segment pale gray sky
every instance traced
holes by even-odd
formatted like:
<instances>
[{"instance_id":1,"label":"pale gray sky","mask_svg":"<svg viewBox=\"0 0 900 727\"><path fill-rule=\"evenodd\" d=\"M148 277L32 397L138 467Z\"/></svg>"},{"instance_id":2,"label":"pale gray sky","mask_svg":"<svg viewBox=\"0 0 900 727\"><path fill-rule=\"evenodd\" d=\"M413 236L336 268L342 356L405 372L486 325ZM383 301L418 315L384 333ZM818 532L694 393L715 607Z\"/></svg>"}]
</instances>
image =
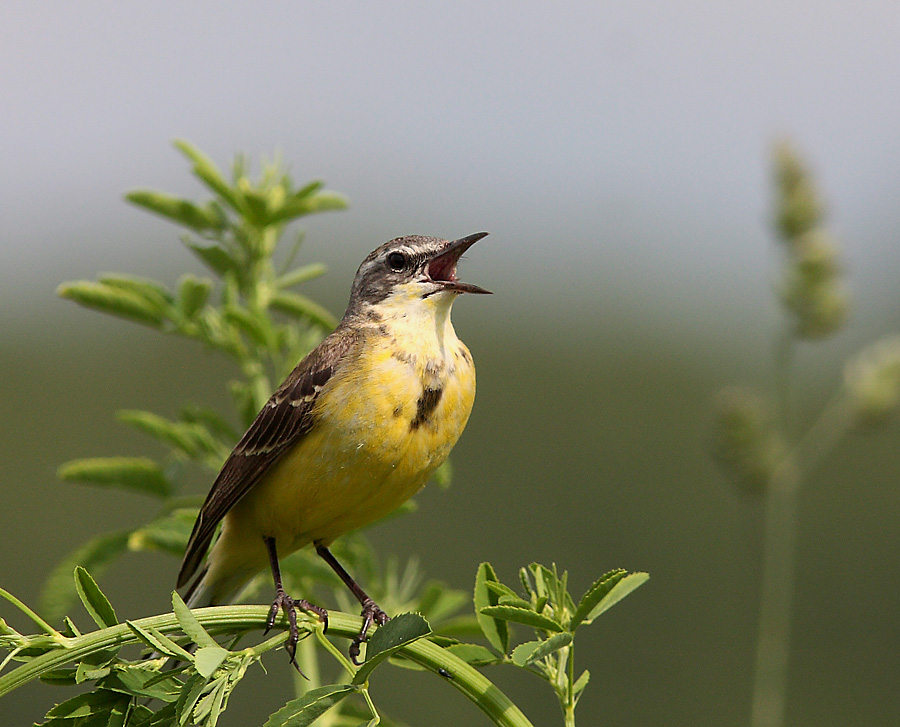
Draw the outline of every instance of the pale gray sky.
<instances>
[{"instance_id":1,"label":"pale gray sky","mask_svg":"<svg viewBox=\"0 0 900 727\"><path fill-rule=\"evenodd\" d=\"M137 186L196 193L170 140L187 137L225 167L238 149L257 157L280 149L300 180L321 176L352 199L352 211L310 222L310 256L332 262L342 289L365 252L392 236L414 232L452 237L487 229L493 235L478 248L478 281L560 299L579 286L598 308L635 307L704 324L724 311L734 315L768 302L773 260L768 234L768 146L778 134L791 134L811 163L831 204L833 224L843 239L860 309L900 310L900 88L900 5L894 0L862 3L836 0L629 2L245 2L65 3L4 0L0 15L1 295L5 302L21 296L38 306L62 278L93 277L99 268L151 272L179 259L178 247L163 248L169 228L120 202L122 193Z\"/></svg>"}]
</instances>

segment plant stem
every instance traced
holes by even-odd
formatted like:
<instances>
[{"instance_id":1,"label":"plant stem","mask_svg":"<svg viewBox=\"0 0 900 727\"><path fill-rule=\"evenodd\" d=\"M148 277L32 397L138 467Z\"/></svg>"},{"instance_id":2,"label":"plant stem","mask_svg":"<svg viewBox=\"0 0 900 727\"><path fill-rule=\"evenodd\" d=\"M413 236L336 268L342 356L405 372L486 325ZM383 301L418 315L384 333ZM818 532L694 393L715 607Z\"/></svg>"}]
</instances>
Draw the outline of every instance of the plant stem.
<instances>
[{"instance_id":1,"label":"plant stem","mask_svg":"<svg viewBox=\"0 0 900 727\"><path fill-rule=\"evenodd\" d=\"M793 410L790 384L794 354L794 346L795 340L792 330L785 329L775 345L775 388L780 407L781 425L789 437L793 429Z\"/></svg>"},{"instance_id":2,"label":"plant stem","mask_svg":"<svg viewBox=\"0 0 900 727\"><path fill-rule=\"evenodd\" d=\"M374 724L375 725L380 724L380 717L375 706L367 687L361 691L373 720L366 724L370 725Z\"/></svg>"},{"instance_id":3,"label":"plant stem","mask_svg":"<svg viewBox=\"0 0 900 727\"><path fill-rule=\"evenodd\" d=\"M420 639L400 649L399 653L438 675L461 692L478 707L499 727L534 727L531 723L508 697L483 675L465 662L427 639ZM0 697L47 672L84 658L90 654L117 646L138 642L138 638L126 623L68 639L68 644L33 658L21 666L0 677ZM237 605L204 608L193 610L194 617L212 634L258 629L263 630L268 614L269 606ZM329 611L329 634L352 639L359 632L362 622L360 617L335 611ZM169 613L132 621L139 627L156 629L163 633L179 632L181 628L174 614ZM286 618L276 622L276 627L286 628Z\"/></svg>"},{"instance_id":4,"label":"plant stem","mask_svg":"<svg viewBox=\"0 0 900 727\"><path fill-rule=\"evenodd\" d=\"M795 469L789 463L781 467L772 482L765 500L765 513L761 597L750 727L781 727L784 720L794 572L797 503L799 488L799 480Z\"/></svg>"},{"instance_id":5,"label":"plant stem","mask_svg":"<svg viewBox=\"0 0 900 727\"><path fill-rule=\"evenodd\" d=\"M33 622L47 634L62 643L66 643L66 638L20 600L4 589L0 588L0 597L8 601L30 618Z\"/></svg>"},{"instance_id":6,"label":"plant stem","mask_svg":"<svg viewBox=\"0 0 900 727\"><path fill-rule=\"evenodd\" d=\"M574 643L564 648L568 651L566 667L567 677L565 711L564 709L565 727L575 727L575 710L574 687Z\"/></svg>"},{"instance_id":7,"label":"plant stem","mask_svg":"<svg viewBox=\"0 0 900 727\"><path fill-rule=\"evenodd\" d=\"M839 392L829 403L795 448L793 457L788 457L773 475L765 500L762 583L750 727L783 727L785 711L796 551L797 508L802 477L808 477L821 459L848 430L851 422L843 394Z\"/></svg>"}]
</instances>

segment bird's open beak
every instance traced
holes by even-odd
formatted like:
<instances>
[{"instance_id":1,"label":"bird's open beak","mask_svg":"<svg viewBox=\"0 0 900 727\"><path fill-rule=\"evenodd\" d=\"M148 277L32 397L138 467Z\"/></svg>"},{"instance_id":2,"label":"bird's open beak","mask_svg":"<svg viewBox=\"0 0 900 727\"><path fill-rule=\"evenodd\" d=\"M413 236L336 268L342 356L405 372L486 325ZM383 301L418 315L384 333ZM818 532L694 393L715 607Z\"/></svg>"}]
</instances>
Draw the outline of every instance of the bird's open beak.
<instances>
[{"instance_id":1,"label":"bird's open beak","mask_svg":"<svg viewBox=\"0 0 900 727\"><path fill-rule=\"evenodd\" d=\"M461 293L491 294L490 291L475 285L459 281L456 276L456 266L463 253L476 242L490 234L485 232L480 232L449 242L442 251L431 259L427 266L426 271L432 282L441 283L443 288Z\"/></svg>"}]
</instances>

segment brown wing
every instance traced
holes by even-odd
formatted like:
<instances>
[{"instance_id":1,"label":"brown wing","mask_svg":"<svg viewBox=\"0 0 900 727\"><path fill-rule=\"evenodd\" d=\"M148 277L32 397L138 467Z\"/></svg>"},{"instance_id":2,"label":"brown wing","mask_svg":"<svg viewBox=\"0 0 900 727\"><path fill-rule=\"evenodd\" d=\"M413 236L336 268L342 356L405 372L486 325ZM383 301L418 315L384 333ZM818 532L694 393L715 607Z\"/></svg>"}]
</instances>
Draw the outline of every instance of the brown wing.
<instances>
[{"instance_id":1,"label":"brown wing","mask_svg":"<svg viewBox=\"0 0 900 727\"><path fill-rule=\"evenodd\" d=\"M228 458L216 479L201 509L188 542L177 583L179 588L189 581L202 561L218 524L226 514L288 449L302 438L313 425L313 407L319 392L339 367L344 356L356 340L356 335L347 328L340 327L302 360L264 406Z\"/></svg>"}]
</instances>

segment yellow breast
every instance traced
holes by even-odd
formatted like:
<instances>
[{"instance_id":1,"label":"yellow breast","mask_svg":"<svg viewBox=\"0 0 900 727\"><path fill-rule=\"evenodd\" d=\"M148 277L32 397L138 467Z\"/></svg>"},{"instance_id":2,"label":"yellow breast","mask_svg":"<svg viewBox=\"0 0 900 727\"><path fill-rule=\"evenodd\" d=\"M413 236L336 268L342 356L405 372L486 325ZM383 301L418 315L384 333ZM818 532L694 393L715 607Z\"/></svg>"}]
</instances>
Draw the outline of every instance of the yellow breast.
<instances>
[{"instance_id":1,"label":"yellow breast","mask_svg":"<svg viewBox=\"0 0 900 727\"><path fill-rule=\"evenodd\" d=\"M276 538L282 555L311 542L329 542L343 533L369 523L389 513L418 491L449 453L463 431L471 411L475 392L475 374L470 352L456 336L447 316L439 328L424 329L412 321L389 322L365 327L358 343L320 393L314 411L314 427L291 451L287 453L234 509L240 520L253 529Z\"/></svg>"}]
</instances>

